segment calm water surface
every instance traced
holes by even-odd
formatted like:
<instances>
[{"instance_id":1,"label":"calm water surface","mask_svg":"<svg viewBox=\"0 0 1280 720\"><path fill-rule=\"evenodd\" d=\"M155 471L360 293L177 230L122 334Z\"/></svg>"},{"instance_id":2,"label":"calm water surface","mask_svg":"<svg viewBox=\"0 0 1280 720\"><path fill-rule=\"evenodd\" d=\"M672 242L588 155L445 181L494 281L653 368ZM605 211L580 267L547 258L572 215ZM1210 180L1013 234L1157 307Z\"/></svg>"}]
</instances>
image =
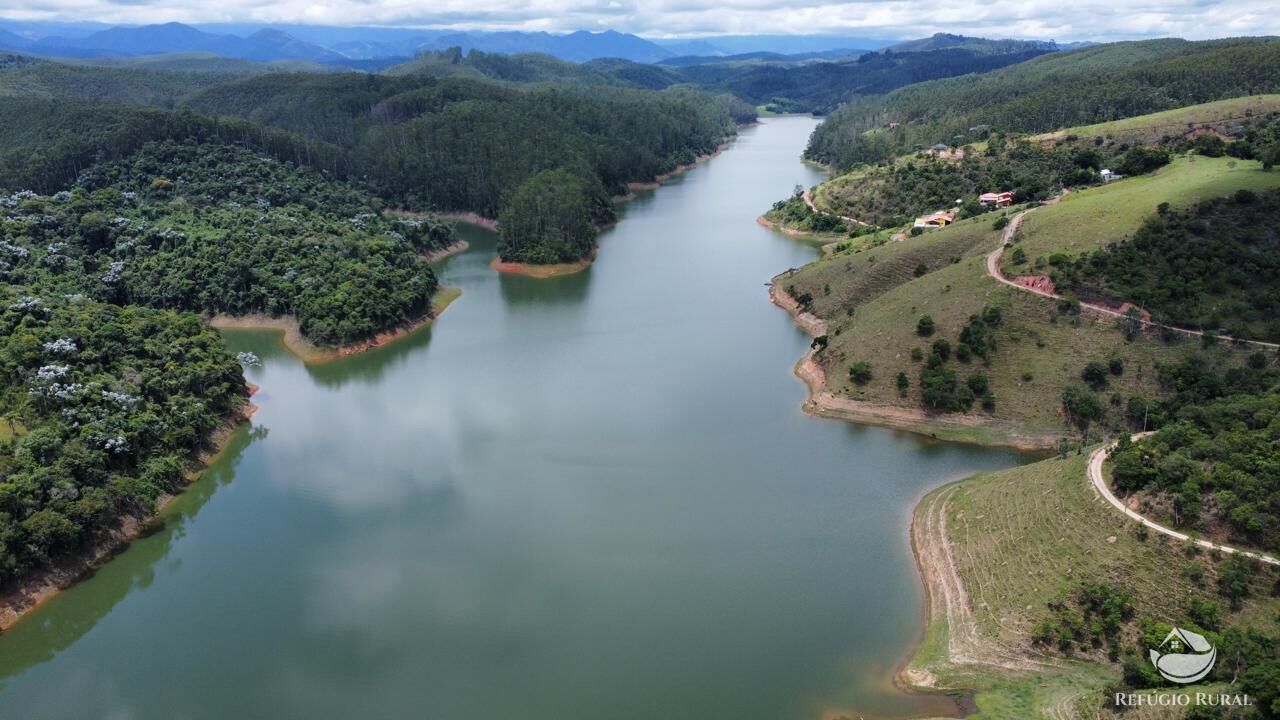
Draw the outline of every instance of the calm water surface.
<instances>
[{"instance_id":1,"label":"calm water surface","mask_svg":"<svg viewBox=\"0 0 1280 720\"><path fill-rule=\"evenodd\" d=\"M951 478L1021 462L1013 452L924 443L909 436L807 417L799 411L805 389L790 371L808 340L767 298L765 281L816 256L813 248L755 225L756 215L795 186L820 179L797 158L815 121L781 117L744 131L729 152L625 206L622 221L602 237L598 262L586 273L549 282L497 275L486 266L494 251L493 235L467 227L473 249L442 264L442 279L465 293L431 329L375 353L308 370L263 333L228 333L233 346L262 354L266 364L250 373L261 410L210 471L168 510L164 527L0 637L0 718L342 718L585 720L812 719L835 707L883 717L919 713L928 703L893 693L886 680L918 634L922 597L906 538L909 508L923 491Z\"/></svg>"}]
</instances>

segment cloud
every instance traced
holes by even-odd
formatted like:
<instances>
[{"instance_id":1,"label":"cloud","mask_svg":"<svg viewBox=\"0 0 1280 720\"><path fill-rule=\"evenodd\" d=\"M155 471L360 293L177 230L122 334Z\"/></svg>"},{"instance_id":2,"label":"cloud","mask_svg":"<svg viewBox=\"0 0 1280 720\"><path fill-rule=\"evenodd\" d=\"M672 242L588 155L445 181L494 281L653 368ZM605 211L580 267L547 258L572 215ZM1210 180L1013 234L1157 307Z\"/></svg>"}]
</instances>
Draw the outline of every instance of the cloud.
<instances>
[{"instance_id":1,"label":"cloud","mask_svg":"<svg viewBox=\"0 0 1280 720\"><path fill-rule=\"evenodd\" d=\"M846 3L827 0L435 0L427 6L419 0L225 0L216 4L191 0L0 0L0 16L18 20L97 20L110 23L199 22L237 22L449 27L465 30L534 30L557 31L614 29L654 37L670 37L723 34L836 34L894 38L919 37L941 31L974 35L1067 40L1107 40L1175 35L1194 39L1246 34L1280 34L1280 13L1275 13L1273 0L1118 0L1031 0L1020 3L995 3L972 0L854 0Z\"/></svg>"}]
</instances>

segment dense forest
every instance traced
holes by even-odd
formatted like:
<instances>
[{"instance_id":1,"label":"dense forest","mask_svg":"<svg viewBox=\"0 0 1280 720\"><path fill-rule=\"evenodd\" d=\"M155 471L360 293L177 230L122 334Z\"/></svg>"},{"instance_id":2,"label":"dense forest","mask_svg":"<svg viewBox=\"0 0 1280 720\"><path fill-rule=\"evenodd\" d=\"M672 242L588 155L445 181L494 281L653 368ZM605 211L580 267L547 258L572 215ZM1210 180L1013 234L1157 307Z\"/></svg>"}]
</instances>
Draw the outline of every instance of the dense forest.
<instances>
[{"instance_id":1,"label":"dense forest","mask_svg":"<svg viewBox=\"0 0 1280 720\"><path fill-rule=\"evenodd\" d=\"M0 497L0 587L66 555L82 551L125 516L146 517L159 496L182 487L187 457L213 430L244 403L245 387L240 366L225 348L219 335L193 315L103 303L72 294L45 293L38 288L9 287L0 293L3 348L0 352Z\"/></svg>"},{"instance_id":2,"label":"dense forest","mask_svg":"<svg viewBox=\"0 0 1280 720\"><path fill-rule=\"evenodd\" d=\"M16 61L0 70L0 85L13 93L0 107L0 120L8 129L0 140L0 188L55 193L99 161L125 158L150 141L236 142L281 160L322 170L334 177L360 183L385 204L415 210L469 211L496 218L522 183L545 171L560 170L580 176L570 187L586 191L601 187L610 195L625 194L627 182L650 180L713 150L742 123L754 120L754 109L732 96L676 87L661 92L588 84L518 84L485 78L295 73L226 77L213 73L172 73L59 65L52 63ZM127 75L132 81L116 83L103 73ZM480 56L476 62L501 65L502 60ZM582 207L591 206L593 199L584 195L575 202ZM117 88L110 93L92 91L103 84ZM561 249L527 256L563 254Z\"/></svg>"},{"instance_id":3,"label":"dense forest","mask_svg":"<svg viewBox=\"0 0 1280 720\"><path fill-rule=\"evenodd\" d=\"M0 209L5 281L40 294L79 294L99 301L211 313L291 315L299 320L303 334L320 345L336 345L357 341L425 314L438 283L417 256L451 243L451 228L434 220L384 220L373 197L323 178L317 171L265 158L243 148L226 144L161 142L147 144L128 159L101 163L82 175L75 189L48 196L19 193Z\"/></svg>"},{"instance_id":4,"label":"dense forest","mask_svg":"<svg viewBox=\"0 0 1280 720\"><path fill-rule=\"evenodd\" d=\"M1129 301L1151 312L1155 320L1180 327L1216 332L1223 330L1236 337L1280 341L1280 191L1256 194L1243 189L1231 197L1205 201L1185 210L1174 210L1163 204L1132 237L1073 260L1052 258L1055 285L1087 299L1099 299L1117 305Z\"/></svg>"},{"instance_id":5,"label":"dense forest","mask_svg":"<svg viewBox=\"0 0 1280 720\"><path fill-rule=\"evenodd\" d=\"M611 195L625 194L627 182L650 180L715 149L740 123L754 119L754 110L732 96L679 88L658 92L604 86L588 87L565 85L515 87L484 80L422 76L385 77L348 75L330 76L300 75L255 77L213 88L191 98L186 106L207 113L233 114L331 144L346 152L370 189L389 203L417 210L471 211L496 219L525 183L550 170L577 176L563 191L581 193L570 202L578 208L594 208L598 188ZM543 233L538 236L555 247L527 250L521 257L563 257L565 248L578 248L583 259L595 245ZM598 224L599 217L583 215L578 221ZM542 225L548 229L557 223L549 216ZM547 208L554 215L564 208Z\"/></svg>"},{"instance_id":6,"label":"dense forest","mask_svg":"<svg viewBox=\"0 0 1280 720\"><path fill-rule=\"evenodd\" d=\"M464 55L458 48L421 54L412 61L389 69L385 73L396 76L417 75L476 79L483 78L522 83L567 83L583 85L607 85L658 90L680 85L694 86L710 92L728 92L749 103L776 112L828 113L844 102L860 96L885 93L908 84L926 80L987 71L1018 63L1051 51L1047 45L1014 41L999 41L955 37L951 40L935 42L927 48L898 52L890 50L862 54L853 58L811 63L767 62L713 62L682 65L649 65L614 59L602 59L576 64L537 54L508 56L472 51Z\"/></svg>"},{"instance_id":7,"label":"dense forest","mask_svg":"<svg viewBox=\"0 0 1280 720\"><path fill-rule=\"evenodd\" d=\"M1051 54L988 73L917 83L884 95L855 99L835 112L815 131L805 155L810 158L845 169L937 143L958 145L983 139L989 130L1001 132L1038 132L1129 117L1216 100L1274 91L1280 87L1280 41L1266 37L1195 42L1171 39L1116 43Z\"/></svg>"},{"instance_id":8,"label":"dense forest","mask_svg":"<svg viewBox=\"0 0 1280 720\"><path fill-rule=\"evenodd\" d=\"M723 90L775 112L809 112L817 114L830 113L842 104L860 97L883 94L901 87L931 79L986 72L1022 62L1047 53L1047 49L1016 46L1006 53L993 53L975 49L944 48L925 52L901 52L883 51L864 54L854 60L805 64L796 66L768 65L741 66L707 64L680 68L681 80L703 87Z\"/></svg>"}]
</instances>

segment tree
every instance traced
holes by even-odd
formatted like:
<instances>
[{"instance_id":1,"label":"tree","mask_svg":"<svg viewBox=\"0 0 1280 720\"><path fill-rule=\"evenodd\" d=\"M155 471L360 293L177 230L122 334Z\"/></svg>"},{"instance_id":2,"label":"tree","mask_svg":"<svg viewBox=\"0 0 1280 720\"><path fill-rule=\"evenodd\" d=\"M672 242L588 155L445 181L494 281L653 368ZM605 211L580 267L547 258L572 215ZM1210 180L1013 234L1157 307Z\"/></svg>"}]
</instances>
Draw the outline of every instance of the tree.
<instances>
[{"instance_id":1,"label":"tree","mask_svg":"<svg viewBox=\"0 0 1280 720\"><path fill-rule=\"evenodd\" d=\"M934 333L935 329L934 321L930 315L924 315L919 318L916 327L916 331L917 335L924 337L930 336Z\"/></svg>"},{"instance_id":2,"label":"tree","mask_svg":"<svg viewBox=\"0 0 1280 720\"><path fill-rule=\"evenodd\" d=\"M901 371L897 374L896 383L900 395L905 397L909 389L909 379L906 373Z\"/></svg>"},{"instance_id":3,"label":"tree","mask_svg":"<svg viewBox=\"0 0 1280 720\"><path fill-rule=\"evenodd\" d=\"M1229 556L1219 569L1218 584L1219 592L1230 601L1233 609L1239 609L1243 599L1250 594L1250 580L1256 573L1256 562L1247 557L1236 553Z\"/></svg>"},{"instance_id":4,"label":"tree","mask_svg":"<svg viewBox=\"0 0 1280 720\"><path fill-rule=\"evenodd\" d=\"M1106 387L1108 383L1108 369L1104 364L1098 361L1090 361L1081 372L1081 378L1095 391L1100 390Z\"/></svg>"},{"instance_id":5,"label":"tree","mask_svg":"<svg viewBox=\"0 0 1280 720\"><path fill-rule=\"evenodd\" d=\"M850 366L849 371L849 377L856 385L866 385L872 378L872 367L870 363L866 361L857 361Z\"/></svg>"},{"instance_id":6,"label":"tree","mask_svg":"<svg viewBox=\"0 0 1280 720\"><path fill-rule=\"evenodd\" d=\"M1062 397L1064 412L1068 420L1084 432L1086 432L1092 422L1102 418L1104 411L1104 406L1094 393L1074 386L1068 386L1063 390Z\"/></svg>"},{"instance_id":7,"label":"tree","mask_svg":"<svg viewBox=\"0 0 1280 720\"><path fill-rule=\"evenodd\" d=\"M931 348L932 354L944 361L950 358L951 348L949 341L944 338L939 338L932 343Z\"/></svg>"}]
</instances>

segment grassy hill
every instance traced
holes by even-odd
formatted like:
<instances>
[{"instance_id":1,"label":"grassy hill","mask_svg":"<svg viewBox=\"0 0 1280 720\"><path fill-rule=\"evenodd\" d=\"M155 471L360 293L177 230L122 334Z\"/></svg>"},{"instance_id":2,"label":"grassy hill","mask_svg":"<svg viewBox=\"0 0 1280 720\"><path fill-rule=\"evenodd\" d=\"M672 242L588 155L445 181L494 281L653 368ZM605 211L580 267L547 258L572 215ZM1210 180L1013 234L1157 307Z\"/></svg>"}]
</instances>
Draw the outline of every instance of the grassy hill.
<instances>
[{"instance_id":1,"label":"grassy hill","mask_svg":"<svg viewBox=\"0 0 1280 720\"><path fill-rule=\"evenodd\" d=\"M1068 128L1031 137L1034 142L1049 143L1070 142L1087 145L1096 143L1096 138L1103 138L1105 142L1136 144L1156 144L1168 138L1181 135L1193 127L1208 127L1233 135L1238 133L1242 126L1254 120L1280 111L1280 94L1264 94L1240 97L1200 104L1129 118Z\"/></svg>"},{"instance_id":2,"label":"grassy hill","mask_svg":"<svg viewBox=\"0 0 1280 720\"><path fill-rule=\"evenodd\" d=\"M1072 454L1013 469L978 476L938 488L921 500L915 511L913 533L917 554L926 565L932 607L925 637L906 670L907 677L930 680L935 687L976 689L977 719L996 720L1075 716L1143 718L1183 717L1179 711L1161 707L1158 715L1135 709L1119 716L1102 706L1107 692L1122 681L1122 667L1088 641L1075 646L1070 653L1032 641L1037 624L1059 621L1060 606L1075 611L1075 597L1084 583L1100 584L1129 596L1133 615L1118 632L1121 656L1141 652L1141 620L1195 626L1187 611L1191 601L1216 604L1221 612L1221 629L1244 626L1275 633L1280 601L1269 593L1275 571L1258 571L1252 579L1251 595L1234 611L1216 589L1226 555L1188 554L1180 545L1158 535L1137 533L1135 524L1094 495L1085 474L1087 454ZM960 579L965 597L948 612L939 581L947 576ZM1222 689L1234 672L1224 658L1220 674L1192 691ZM964 654L964 662L954 660L954 651Z\"/></svg>"},{"instance_id":3,"label":"grassy hill","mask_svg":"<svg viewBox=\"0 0 1280 720\"><path fill-rule=\"evenodd\" d=\"M1271 138L1280 130L1280 95L1261 95L1214 102L1096 125L1076 127L1038 135L991 135L989 139L966 145L955 153L918 152L901 154L878 165L863 165L819 185L812 193L815 206L826 212L884 226L902 224L915 215L950 207L959 199L973 199L984 191L1012 191L1019 202L1048 199L1065 188L1077 189L1101 184L1100 171L1106 168L1125 169L1138 146L1158 148L1176 153L1205 149L1195 143L1207 140L1218 144L1211 153L1274 162ZM1117 185L1116 192L1169 194L1169 202L1178 204L1183 193L1172 186L1186 175L1165 169L1156 173L1160 179ZM1189 128L1207 128L1232 133L1232 142L1224 143L1211 136L1195 142L1185 139ZM1220 173L1239 165L1229 158L1205 157L1205 162L1221 164ZM1081 219L1106 226L1112 224L1109 217L1095 216ZM1216 182L1215 176L1195 176L1194 183ZM1139 203L1127 206L1136 212L1143 204ZM1165 186L1146 188L1146 181Z\"/></svg>"},{"instance_id":4,"label":"grassy hill","mask_svg":"<svg viewBox=\"0 0 1280 720\"><path fill-rule=\"evenodd\" d=\"M1086 364L1120 358L1124 369L1099 394L1111 428L1124 428L1124 409L1132 397L1159 398L1168 393L1158 380L1157 367L1200 356L1211 367L1222 369L1243 363L1246 350L1223 346L1205 348L1190 339L1163 339L1151 331L1127 338L1118 320L1075 314L1057 302L997 283L985 270L985 256L1000 244L1002 232L994 228L995 215L986 214L931 232L874 247L853 244L796 271L779 277L776 282L827 323L827 346L814 354L827 379L826 389L840 400L916 413L913 429L971 440L1051 443L1053 438L1080 434L1062 413L1062 393L1066 387L1079 384ZM1072 193L1060 204L1041 207L1027 215L1015 243L1031 260L1059 253L1075 255L1131 235L1162 201L1180 207L1242 189L1280 187L1280 173L1262 171L1257 163L1228 158L1182 158L1157 173ZM945 338L954 352L967 325L987 308L998 308L1002 319L992 332L996 344L987 361L975 357L966 363L953 356L945 364L961 383L980 372L994 399L994 409L982 409L976 401L967 413L928 413L921 384L934 341ZM857 363L869 363L870 379L852 377L849 370ZM932 319L933 333L922 337L916 325L926 315ZM898 372L907 375L907 390L899 389Z\"/></svg>"},{"instance_id":5,"label":"grassy hill","mask_svg":"<svg viewBox=\"0 0 1280 720\"><path fill-rule=\"evenodd\" d=\"M1056 253L1075 255L1093 250L1131 235L1162 201L1174 207L1186 207L1199 200L1231 194L1240 189L1259 191L1280 186L1280 174L1262 171L1260 164L1255 161L1190 156L1176 158L1171 164L1148 175L1131 178L1067 195L1056 205L1039 209L1026 217L1015 240L1029 260L1023 265L1014 264L1008 252L1003 259L1003 269L1008 275L1030 272L1038 258L1047 258Z\"/></svg>"},{"instance_id":6,"label":"grassy hill","mask_svg":"<svg viewBox=\"0 0 1280 720\"><path fill-rule=\"evenodd\" d=\"M916 83L882 96L857 98L836 112L815 132L806 153L808 157L846 170L861 162L876 162L900 152L937 143L960 144L983 140L987 131L1034 133L1137 116L1212 101L1280 90L1280 40L1268 37L1191 42L1173 39L1105 44L1040 57L988 73Z\"/></svg>"}]
</instances>

